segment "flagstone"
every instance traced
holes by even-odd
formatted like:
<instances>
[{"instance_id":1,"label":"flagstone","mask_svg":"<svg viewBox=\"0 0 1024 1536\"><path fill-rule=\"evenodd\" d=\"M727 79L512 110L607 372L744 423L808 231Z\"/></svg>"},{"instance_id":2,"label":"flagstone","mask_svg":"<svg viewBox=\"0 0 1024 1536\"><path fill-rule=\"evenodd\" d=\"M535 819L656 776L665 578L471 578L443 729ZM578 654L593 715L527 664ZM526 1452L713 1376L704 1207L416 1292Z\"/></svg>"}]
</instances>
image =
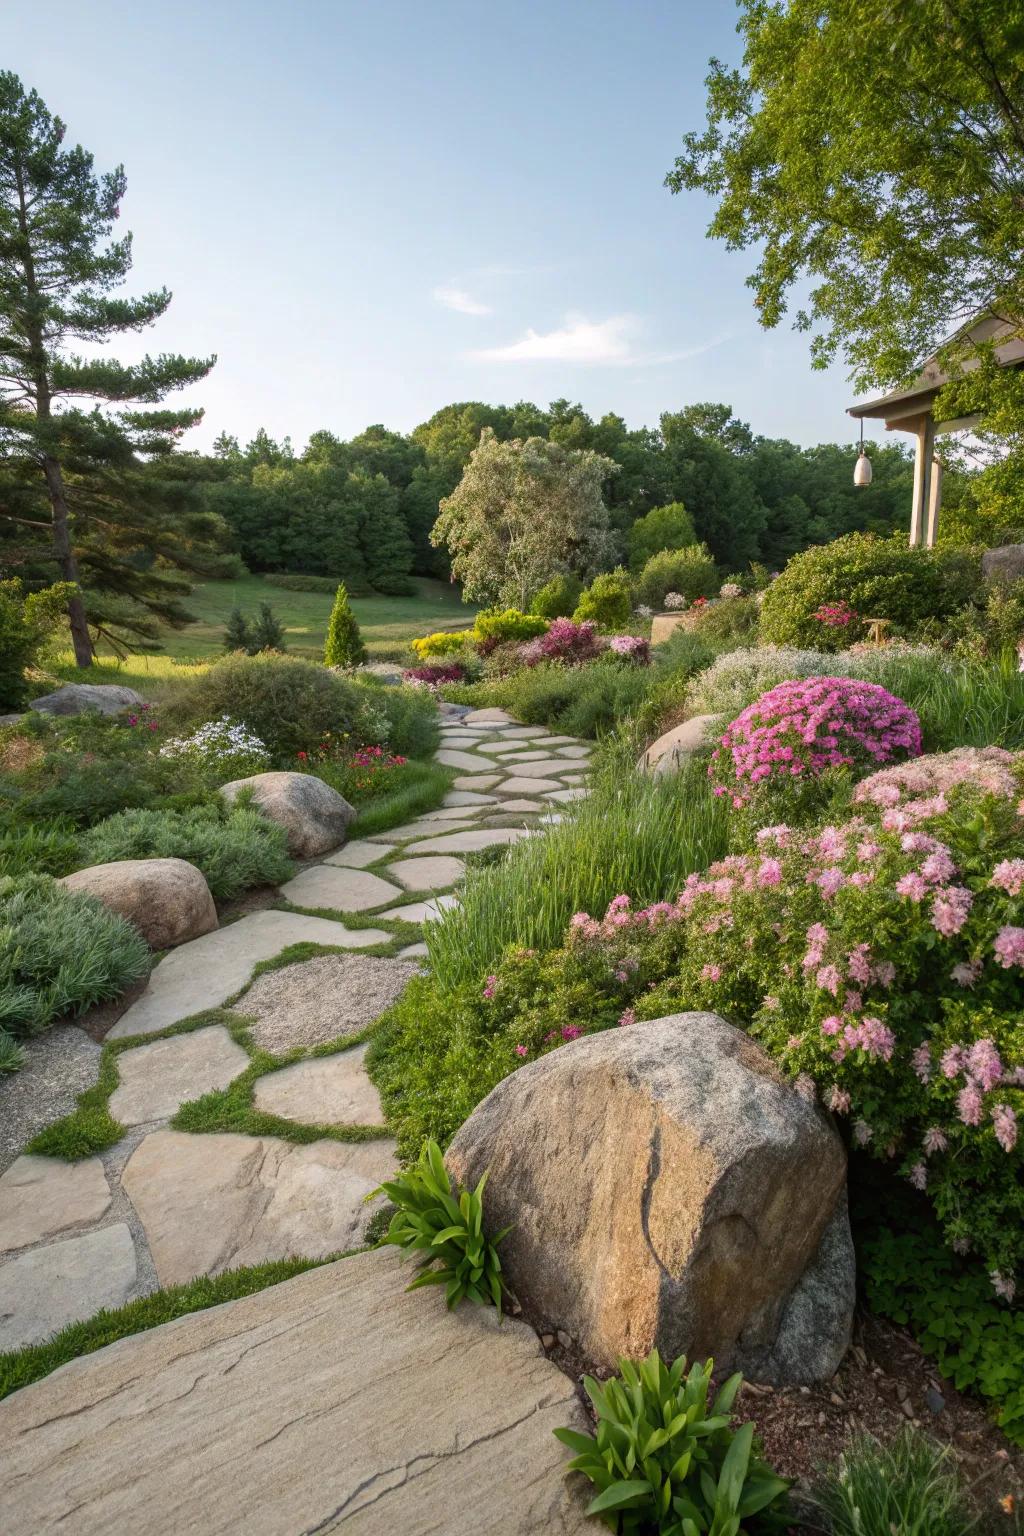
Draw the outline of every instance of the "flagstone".
<instances>
[{"instance_id":1,"label":"flagstone","mask_svg":"<svg viewBox=\"0 0 1024 1536\"><path fill-rule=\"evenodd\" d=\"M483 765L481 755L457 749L450 749L442 748L435 754L435 759L438 763L467 772L479 771Z\"/></svg>"},{"instance_id":2,"label":"flagstone","mask_svg":"<svg viewBox=\"0 0 1024 1536\"><path fill-rule=\"evenodd\" d=\"M482 794L474 791L452 790L446 794L442 803L442 808L460 807L472 805L490 805L497 802L497 797L492 794Z\"/></svg>"},{"instance_id":3,"label":"flagstone","mask_svg":"<svg viewBox=\"0 0 1024 1536\"><path fill-rule=\"evenodd\" d=\"M401 893L397 888L379 876L365 870L348 869L340 866L323 864L308 867L281 887L281 895L297 906L325 908L342 912L360 912L381 906Z\"/></svg>"},{"instance_id":4,"label":"flagstone","mask_svg":"<svg viewBox=\"0 0 1024 1536\"><path fill-rule=\"evenodd\" d=\"M249 915L172 951L153 969L144 994L129 1007L109 1033L108 1038L125 1038L133 1035L153 1033L201 1011L224 1004L249 981L256 963L272 958L292 944L308 942L354 949L387 942L390 936L386 931L372 928L351 931L340 922L315 916L266 909Z\"/></svg>"},{"instance_id":5,"label":"flagstone","mask_svg":"<svg viewBox=\"0 0 1024 1536\"><path fill-rule=\"evenodd\" d=\"M136 1255L129 1226L122 1222L23 1252L0 1268L0 1353L40 1342L70 1324L90 1317L103 1308L114 1308L124 1304L137 1284ZM0 1527L14 1531L18 1526L0 1521Z\"/></svg>"},{"instance_id":6,"label":"flagstone","mask_svg":"<svg viewBox=\"0 0 1024 1536\"><path fill-rule=\"evenodd\" d=\"M256 1021L250 1025L252 1043L277 1055L296 1047L320 1044L362 1032L395 1002L416 970L398 957L375 957L331 952L260 974L236 1005L238 1012Z\"/></svg>"},{"instance_id":7,"label":"flagstone","mask_svg":"<svg viewBox=\"0 0 1024 1536\"><path fill-rule=\"evenodd\" d=\"M516 774L521 777L530 778L560 777L565 771L571 771L570 763L566 760L553 757L547 754L539 754L531 761L517 761L512 765Z\"/></svg>"},{"instance_id":8,"label":"flagstone","mask_svg":"<svg viewBox=\"0 0 1024 1536\"><path fill-rule=\"evenodd\" d=\"M183 1103L200 1097L207 1092L224 1088L248 1067L249 1056L223 1026L218 1025L146 1044L122 1053L116 1058L120 1081L109 1101L110 1114L127 1127L171 1117Z\"/></svg>"},{"instance_id":9,"label":"flagstone","mask_svg":"<svg viewBox=\"0 0 1024 1536\"><path fill-rule=\"evenodd\" d=\"M405 889L411 891L426 891L443 890L462 878L465 873L465 864L459 859L447 855L404 858L391 863L387 867L387 873Z\"/></svg>"},{"instance_id":10,"label":"flagstone","mask_svg":"<svg viewBox=\"0 0 1024 1536\"><path fill-rule=\"evenodd\" d=\"M518 828L490 829L481 828L463 832L431 838L411 845L405 850L407 854L448 853L459 853L479 851L493 846L512 843L529 834L527 830Z\"/></svg>"},{"instance_id":11,"label":"flagstone","mask_svg":"<svg viewBox=\"0 0 1024 1536\"><path fill-rule=\"evenodd\" d=\"M145 1232L160 1284L166 1286L233 1268L296 1256L321 1257L359 1245L367 1222L382 1202L364 1203L364 1198L395 1170L395 1143L387 1137L353 1144L324 1139L302 1145L274 1137L253 1137L231 1133L198 1135L161 1129L146 1136L129 1159L121 1179Z\"/></svg>"},{"instance_id":12,"label":"flagstone","mask_svg":"<svg viewBox=\"0 0 1024 1536\"><path fill-rule=\"evenodd\" d=\"M471 710L463 719L467 723L485 723L490 724L496 722L506 723L516 728L517 723L512 715L500 708L489 707Z\"/></svg>"},{"instance_id":13,"label":"flagstone","mask_svg":"<svg viewBox=\"0 0 1024 1536\"><path fill-rule=\"evenodd\" d=\"M385 852L378 844L367 840L355 840L332 853L325 855L323 862L349 868L361 869L381 858Z\"/></svg>"},{"instance_id":14,"label":"flagstone","mask_svg":"<svg viewBox=\"0 0 1024 1536\"><path fill-rule=\"evenodd\" d=\"M452 894L446 894L424 902L414 903L391 909L382 915L389 920L400 920L413 924L420 924L437 920L443 912L459 905L458 898Z\"/></svg>"},{"instance_id":15,"label":"flagstone","mask_svg":"<svg viewBox=\"0 0 1024 1536\"><path fill-rule=\"evenodd\" d=\"M514 795L540 793L557 789L561 787L560 780L545 778L533 778L522 776L514 776L503 781L499 787L501 793Z\"/></svg>"},{"instance_id":16,"label":"flagstone","mask_svg":"<svg viewBox=\"0 0 1024 1536\"><path fill-rule=\"evenodd\" d=\"M545 794L545 798L551 801L562 802L572 802L587 797L589 791L582 787L571 787L548 792Z\"/></svg>"},{"instance_id":17,"label":"flagstone","mask_svg":"<svg viewBox=\"0 0 1024 1536\"><path fill-rule=\"evenodd\" d=\"M429 952L427 944L421 941L410 945L399 951L399 959L414 959L427 956Z\"/></svg>"},{"instance_id":18,"label":"flagstone","mask_svg":"<svg viewBox=\"0 0 1024 1536\"><path fill-rule=\"evenodd\" d=\"M541 801L525 798L514 798L501 803L501 810L506 813L514 813L534 811L543 809Z\"/></svg>"},{"instance_id":19,"label":"flagstone","mask_svg":"<svg viewBox=\"0 0 1024 1536\"><path fill-rule=\"evenodd\" d=\"M487 791L491 789L499 782L501 774L497 772L479 774L463 775L453 780L453 785L456 790L467 791Z\"/></svg>"},{"instance_id":20,"label":"flagstone","mask_svg":"<svg viewBox=\"0 0 1024 1536\"><path fill-rule=\"evenodd\" d=\"M97 1157L91 1157L72 1163L53 1158L21 1155L0 1178L0 1255L32 1245L75 1227L92 1225L106 1214L112 1198L102 1163Z\"/></svg>"},{"instance_id":21,"label":"flagstone","mask_svg":"<svg viewBox=\"0 0 1024 1536\"><path fill-rule=\"evenodd\" d=\"M366 1073L364 1061L366 1049L364 1045L332 1055L308 1058L258 1078L254 1086L254 1106L258 1110L306 1125L383 1125L384 1116L378 1091Z\"/></svg>"}]
</instances>

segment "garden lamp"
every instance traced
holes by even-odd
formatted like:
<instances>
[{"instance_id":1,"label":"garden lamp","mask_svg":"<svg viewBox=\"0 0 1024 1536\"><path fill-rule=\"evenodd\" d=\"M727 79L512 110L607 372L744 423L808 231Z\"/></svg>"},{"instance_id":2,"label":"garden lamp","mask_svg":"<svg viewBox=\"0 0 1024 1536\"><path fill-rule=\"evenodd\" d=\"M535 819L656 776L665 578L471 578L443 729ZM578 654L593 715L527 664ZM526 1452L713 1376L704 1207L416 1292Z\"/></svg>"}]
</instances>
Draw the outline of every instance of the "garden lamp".
<instances>
[{"instance_id":1,"label":"garden lamp","mask_svg":"<svg viewBox=\"0 0 1024 1536\"><path fill-rule=\"evenodd\" d=\"M854 485L860 488L871 484L873 472L870 459L865 451L863 433L863 418L861 418L861 428L860 449L854 472Z\"/></svg>"}]
</instances>

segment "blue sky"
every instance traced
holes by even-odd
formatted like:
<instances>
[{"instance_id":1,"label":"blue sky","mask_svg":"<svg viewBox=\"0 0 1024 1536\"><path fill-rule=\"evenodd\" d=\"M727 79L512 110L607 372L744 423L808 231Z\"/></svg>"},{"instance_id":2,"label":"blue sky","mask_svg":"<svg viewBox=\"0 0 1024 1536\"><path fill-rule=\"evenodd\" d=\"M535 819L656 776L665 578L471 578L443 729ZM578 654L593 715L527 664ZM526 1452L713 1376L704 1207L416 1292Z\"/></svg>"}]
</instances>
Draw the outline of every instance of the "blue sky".
<instances>
[{"instance_id":1,"label":"blue sky","mask_svg":"<svg viewBox=\"0 0 1024 1536\"><path fill-rule=\"evenodd\" d=\"M259 424L299 445L319 426L345 437L378 420L405 431L451 400L578 399L595 417L614 409L636 426L698 399L725 400L758 431L809 443L853 439L844 371L813 372L804 336L760 330L744 280L752 259L705 240L710 204L699 194L672 195L661 185L685 130L702 125L707 58L739 59L730 0L518 0L517 4L458 0L177 0L48 0L45 6L4 7L2 63L36 88L103 169L123 160L129 180L122 221L136 238L133 287L170 286L175 300L158 328L117 348L125 358L147 350L219 354L217 368L188 398L207 410L189 445L205 447L222 428L247 439Z\"/></svg>"}]
</instances>

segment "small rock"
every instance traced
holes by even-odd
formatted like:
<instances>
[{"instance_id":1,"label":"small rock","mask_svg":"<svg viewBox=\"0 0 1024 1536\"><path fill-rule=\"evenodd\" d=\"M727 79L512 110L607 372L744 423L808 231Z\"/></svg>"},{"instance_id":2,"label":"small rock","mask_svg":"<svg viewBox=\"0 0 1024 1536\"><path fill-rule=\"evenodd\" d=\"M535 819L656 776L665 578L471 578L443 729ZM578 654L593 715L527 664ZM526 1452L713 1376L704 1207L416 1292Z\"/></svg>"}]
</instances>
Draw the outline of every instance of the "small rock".
<instances>
[{"instance_id":1,"label":"small rock","mask_svg":"<svg viewBox=\"0 0 1024 1536\"><path fill-rule=\"evenodd\" d=\"M562 1348L568 1350L572 1348L573 1344L572 1337L563 1329L557 1329L557 1339Z\"/></svg>"},{"instance_id":2,"label":"small rock","mask_svg":"<svg viewBox=\"0 0 1024 1536\"><path fill-rule=\"evenodd\" d=\"M946 1404L943 1395L933 1387L929 1386L925 1392L925 1402L930 1412L936 1415L940 1414L944 1411Z\"/></svg>"},{"instance_id":3,"label":"small rock","mask_svg":"<svg viewBox=\"0 0 1024 1536\"><path fill-rule=\"evenodd\" d=\"M543 1348L549 1352L554 1346L556 1342L556 1338L554 1334L550 1333L544 1333L540 1336Z\"/></svg>"},{"instance_id":4,"label":"small rock","mask_svg":"<svg viewBox=\"0 0 1024 1536\"><path fill-rule=\"evenodd\" d=\"M908 1389L905 1383L899 1381L896 1385L896 1392L898 1400L902 1403L908 1398Z\"/></svg>"},{"instance_id":5,"label":"small rock","mask_svg":"<svg viewBox=\"0 0 1024 1536\"><path fill-rule=\"evenodd\" d=\"M915 1414L913 1406L909 1399L905 1397L899 1401L899 1406L905 1417L910 1420L914 1420Z\"/></svg>"}]
</instances>

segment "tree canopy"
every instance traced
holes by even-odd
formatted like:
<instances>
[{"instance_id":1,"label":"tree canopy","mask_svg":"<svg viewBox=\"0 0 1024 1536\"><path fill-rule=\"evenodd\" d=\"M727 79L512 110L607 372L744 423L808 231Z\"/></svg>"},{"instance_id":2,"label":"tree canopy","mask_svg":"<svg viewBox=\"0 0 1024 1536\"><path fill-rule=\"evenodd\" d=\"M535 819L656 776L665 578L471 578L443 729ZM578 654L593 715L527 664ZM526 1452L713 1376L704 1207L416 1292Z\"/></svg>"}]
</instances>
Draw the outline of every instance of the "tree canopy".
<instances>
[{"instance_id":1,"label":"tree canopy","mask_svg":"<svg viewBox=\"0 0 1024 1536\"><path fill-rule=\"evenodd\" d=\"M122 166L100 175L82 146L64 147L65 125L11 72L0 73L0 461L5 505L0 513L0 552L5 563L46 584L57 574L69 585L68 614L77 663L88 667L93 652L90 631L116 625L138 637L153 633L154 616L175 624L188 619L180 599L189 589L180 569L215 574L224 569L225 528L199 505L194 476L168 463L181 434L201 417L199 411L154 409L166 394L204 378L216 359L148 354L134 365L69 350L146 328L164 314L172 296L163 288L130 299L117 293L131 268L132 236L113 237L127 180Z\"/></svg>"}]
</instances>

